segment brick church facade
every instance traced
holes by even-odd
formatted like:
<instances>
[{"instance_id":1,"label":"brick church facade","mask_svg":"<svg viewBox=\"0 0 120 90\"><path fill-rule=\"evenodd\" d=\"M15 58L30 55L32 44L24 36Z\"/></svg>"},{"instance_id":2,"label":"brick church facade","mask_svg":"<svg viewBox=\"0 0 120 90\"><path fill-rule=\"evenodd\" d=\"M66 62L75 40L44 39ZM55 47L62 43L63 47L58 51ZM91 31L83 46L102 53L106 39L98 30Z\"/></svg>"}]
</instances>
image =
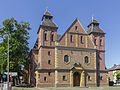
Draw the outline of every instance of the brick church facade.
<instances>
[{"instance_id":1,"label":"brick church facade","mask_svg":"<svg viewBox=\"0 0 120 90\"><path fill-rule=\"evenodd\" d=\"M25 73L25 82L37 87L71 87L78 86L82 87L91 86L104 86L108 85L107 80L107 72L105 68L105 35L104 31L99 28L99 23L94 19L91 20L87 27L88 27L87 33L85 30L78 19L76 18L74 21L65 32L63 35L58 35L57 32L58 27L56 25L53 21L53 17L48 10L43 14L42 21L39 28L37 33L38 37L35 44L28 57L30 64L26 66Z\"/></svg>"}]
</instances>

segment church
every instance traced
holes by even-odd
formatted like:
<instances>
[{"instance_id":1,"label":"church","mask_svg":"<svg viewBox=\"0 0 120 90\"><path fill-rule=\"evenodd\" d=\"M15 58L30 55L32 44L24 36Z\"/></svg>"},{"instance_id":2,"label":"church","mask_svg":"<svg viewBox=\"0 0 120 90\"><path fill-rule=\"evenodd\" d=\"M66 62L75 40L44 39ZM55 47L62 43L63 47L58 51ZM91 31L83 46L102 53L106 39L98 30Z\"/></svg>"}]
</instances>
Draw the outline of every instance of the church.
<instances>
[{"instance_id":1,"label":"church","mask_svg":"<svg viewBox=\"0 0 120 90\"><path fill-rule=\"evenodd\" d=\"M87 31L85 30L79 20L76 18L64 33L63 35L58 35L57 32L58 27L53 21L53 17L51 13L50 13L47 9L43 15L42 20L37 32L38 36L36 42L28 55L29 65L26 66L24 71L25 73L24 78L25 82L33 86L38 87L73 87L77 86L80 87L101 86L106 86L108 85L107 78L107 71L105 68L105 33L99 26L99 22L97 21L93 18L90 22L87 27L88 27Z\"/></svg>"}]
</instances>

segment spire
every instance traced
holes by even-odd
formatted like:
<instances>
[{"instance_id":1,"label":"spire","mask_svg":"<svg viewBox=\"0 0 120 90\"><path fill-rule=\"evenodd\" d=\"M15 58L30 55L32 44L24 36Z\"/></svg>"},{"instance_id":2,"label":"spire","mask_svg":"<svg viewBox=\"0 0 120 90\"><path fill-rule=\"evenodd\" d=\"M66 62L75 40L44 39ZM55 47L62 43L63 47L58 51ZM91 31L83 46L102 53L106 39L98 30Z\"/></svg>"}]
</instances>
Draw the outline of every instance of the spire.
<instances>
[{"instance_id":1,"label":"spire","mask_svg":"<svg viewBox=\"0 0 120 90\"><path fill-rule=\"evenodd\" d=\"M88 26L88 32L87 30L88 34L95 32L93 33L104 33L104 31L103 30L99 28L99 24L94 18L92 14L92 19L88 25L87 28Z\"/></svg>"},{"instance_id":2,"label":"spire","mask_svg":"<svg viewBox=\"0 0 120 90\"><path fill-rule=\"evenodd\" d=\"M93 29L93 24L94 16L93 18L94 15L92 13L92 31Z\"/></svg>"},{"instance_id":3,"label":"spire","mask_svg":"<svg viewBox=\"0 0 120 90\"><path fill-rule=\"evenodd\" d=\"M94 14L92 14L92 23L94 19Z\"/></svg>"},{"instance_id":4,"label":"spire","mask_svg":"<svg viewBox=\"0 0 120 90\"><path fill-rule=\"evenodd\" d=\"M48 6L46 6L46 12L48 12Z\"/></svg>"},{"instance_id":5,"label":"spire","mask_svg":"<svg viewBox=\"0 0 120 90\"><path fill-rule=\"evenodd\" d=\"M41 25L44 26L57 27L56 25L52 20L53 16L51 14L48 10L48 7L46 7L46 10L42 18L42 22Z\"/></svg>"},{"instance_id":6,"label":"spire","mask_svg":"<svg viewBox=\"0 0 120 90\"><path fill-rule=\"evenodd\" d=\"M48 10L48 5L46 8L46 13L45 11L44 16L46 16L53 17L49 11Z\"/></svg>"}]
</instances>

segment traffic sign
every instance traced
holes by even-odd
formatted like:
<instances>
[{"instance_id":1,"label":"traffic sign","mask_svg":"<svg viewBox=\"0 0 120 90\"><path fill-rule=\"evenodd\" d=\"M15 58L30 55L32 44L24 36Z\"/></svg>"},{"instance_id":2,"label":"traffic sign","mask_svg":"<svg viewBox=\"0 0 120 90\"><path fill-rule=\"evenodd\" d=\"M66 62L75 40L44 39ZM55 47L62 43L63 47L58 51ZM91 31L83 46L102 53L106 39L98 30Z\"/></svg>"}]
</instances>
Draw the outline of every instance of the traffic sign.
<instances>
[{"instance_id":1,"label":"traffic sign","mask_svg":"<svg viewBox=\"0 0 120 90\"><path fill-rule=\"evenodd\" d=\"M6 78L6 75L1 76L4 78Z\"/></svg>"}]
</instances>

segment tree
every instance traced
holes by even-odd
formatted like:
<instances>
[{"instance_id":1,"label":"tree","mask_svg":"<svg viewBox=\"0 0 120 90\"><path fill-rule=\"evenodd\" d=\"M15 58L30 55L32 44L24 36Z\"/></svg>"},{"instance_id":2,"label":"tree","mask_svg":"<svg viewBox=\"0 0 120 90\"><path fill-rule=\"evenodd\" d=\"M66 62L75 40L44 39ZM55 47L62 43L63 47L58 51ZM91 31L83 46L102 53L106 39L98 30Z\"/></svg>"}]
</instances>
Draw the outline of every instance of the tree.
<instances>
[{"instance_id":1,"label":"tree","mask_svg":"<svg viewBox=\"0 0 120 90\"><path fill-rule=\"evenodd\" d=\"M8 34L9 36L9 49L10 65L10 72L18 72L18 75L22 75L20 65L24 65L27 64L27 60L26 56L27 56L29 51L28 44L29 34L29 30L31 30L30 25L28 22L22 22L18 23L18 21L13 18L9 19L5 19L7 20L3 21L2 26L0 29L0 36L2 41L0 43L0 58L4 67L4 71L8 70L7 69L7 55L8 51L7 53L8 49Z\"/></svg>"},{"instance_id":2,"label":"tree","mask_svg":"<svg viewBox=\"0 0 120 90\"><path fill-rule=\"evenodd\" d=\"M116 72L112 75L117 79L117 83L120 79L120 70L116 70Z\"/></svg>"}]
</instances>

